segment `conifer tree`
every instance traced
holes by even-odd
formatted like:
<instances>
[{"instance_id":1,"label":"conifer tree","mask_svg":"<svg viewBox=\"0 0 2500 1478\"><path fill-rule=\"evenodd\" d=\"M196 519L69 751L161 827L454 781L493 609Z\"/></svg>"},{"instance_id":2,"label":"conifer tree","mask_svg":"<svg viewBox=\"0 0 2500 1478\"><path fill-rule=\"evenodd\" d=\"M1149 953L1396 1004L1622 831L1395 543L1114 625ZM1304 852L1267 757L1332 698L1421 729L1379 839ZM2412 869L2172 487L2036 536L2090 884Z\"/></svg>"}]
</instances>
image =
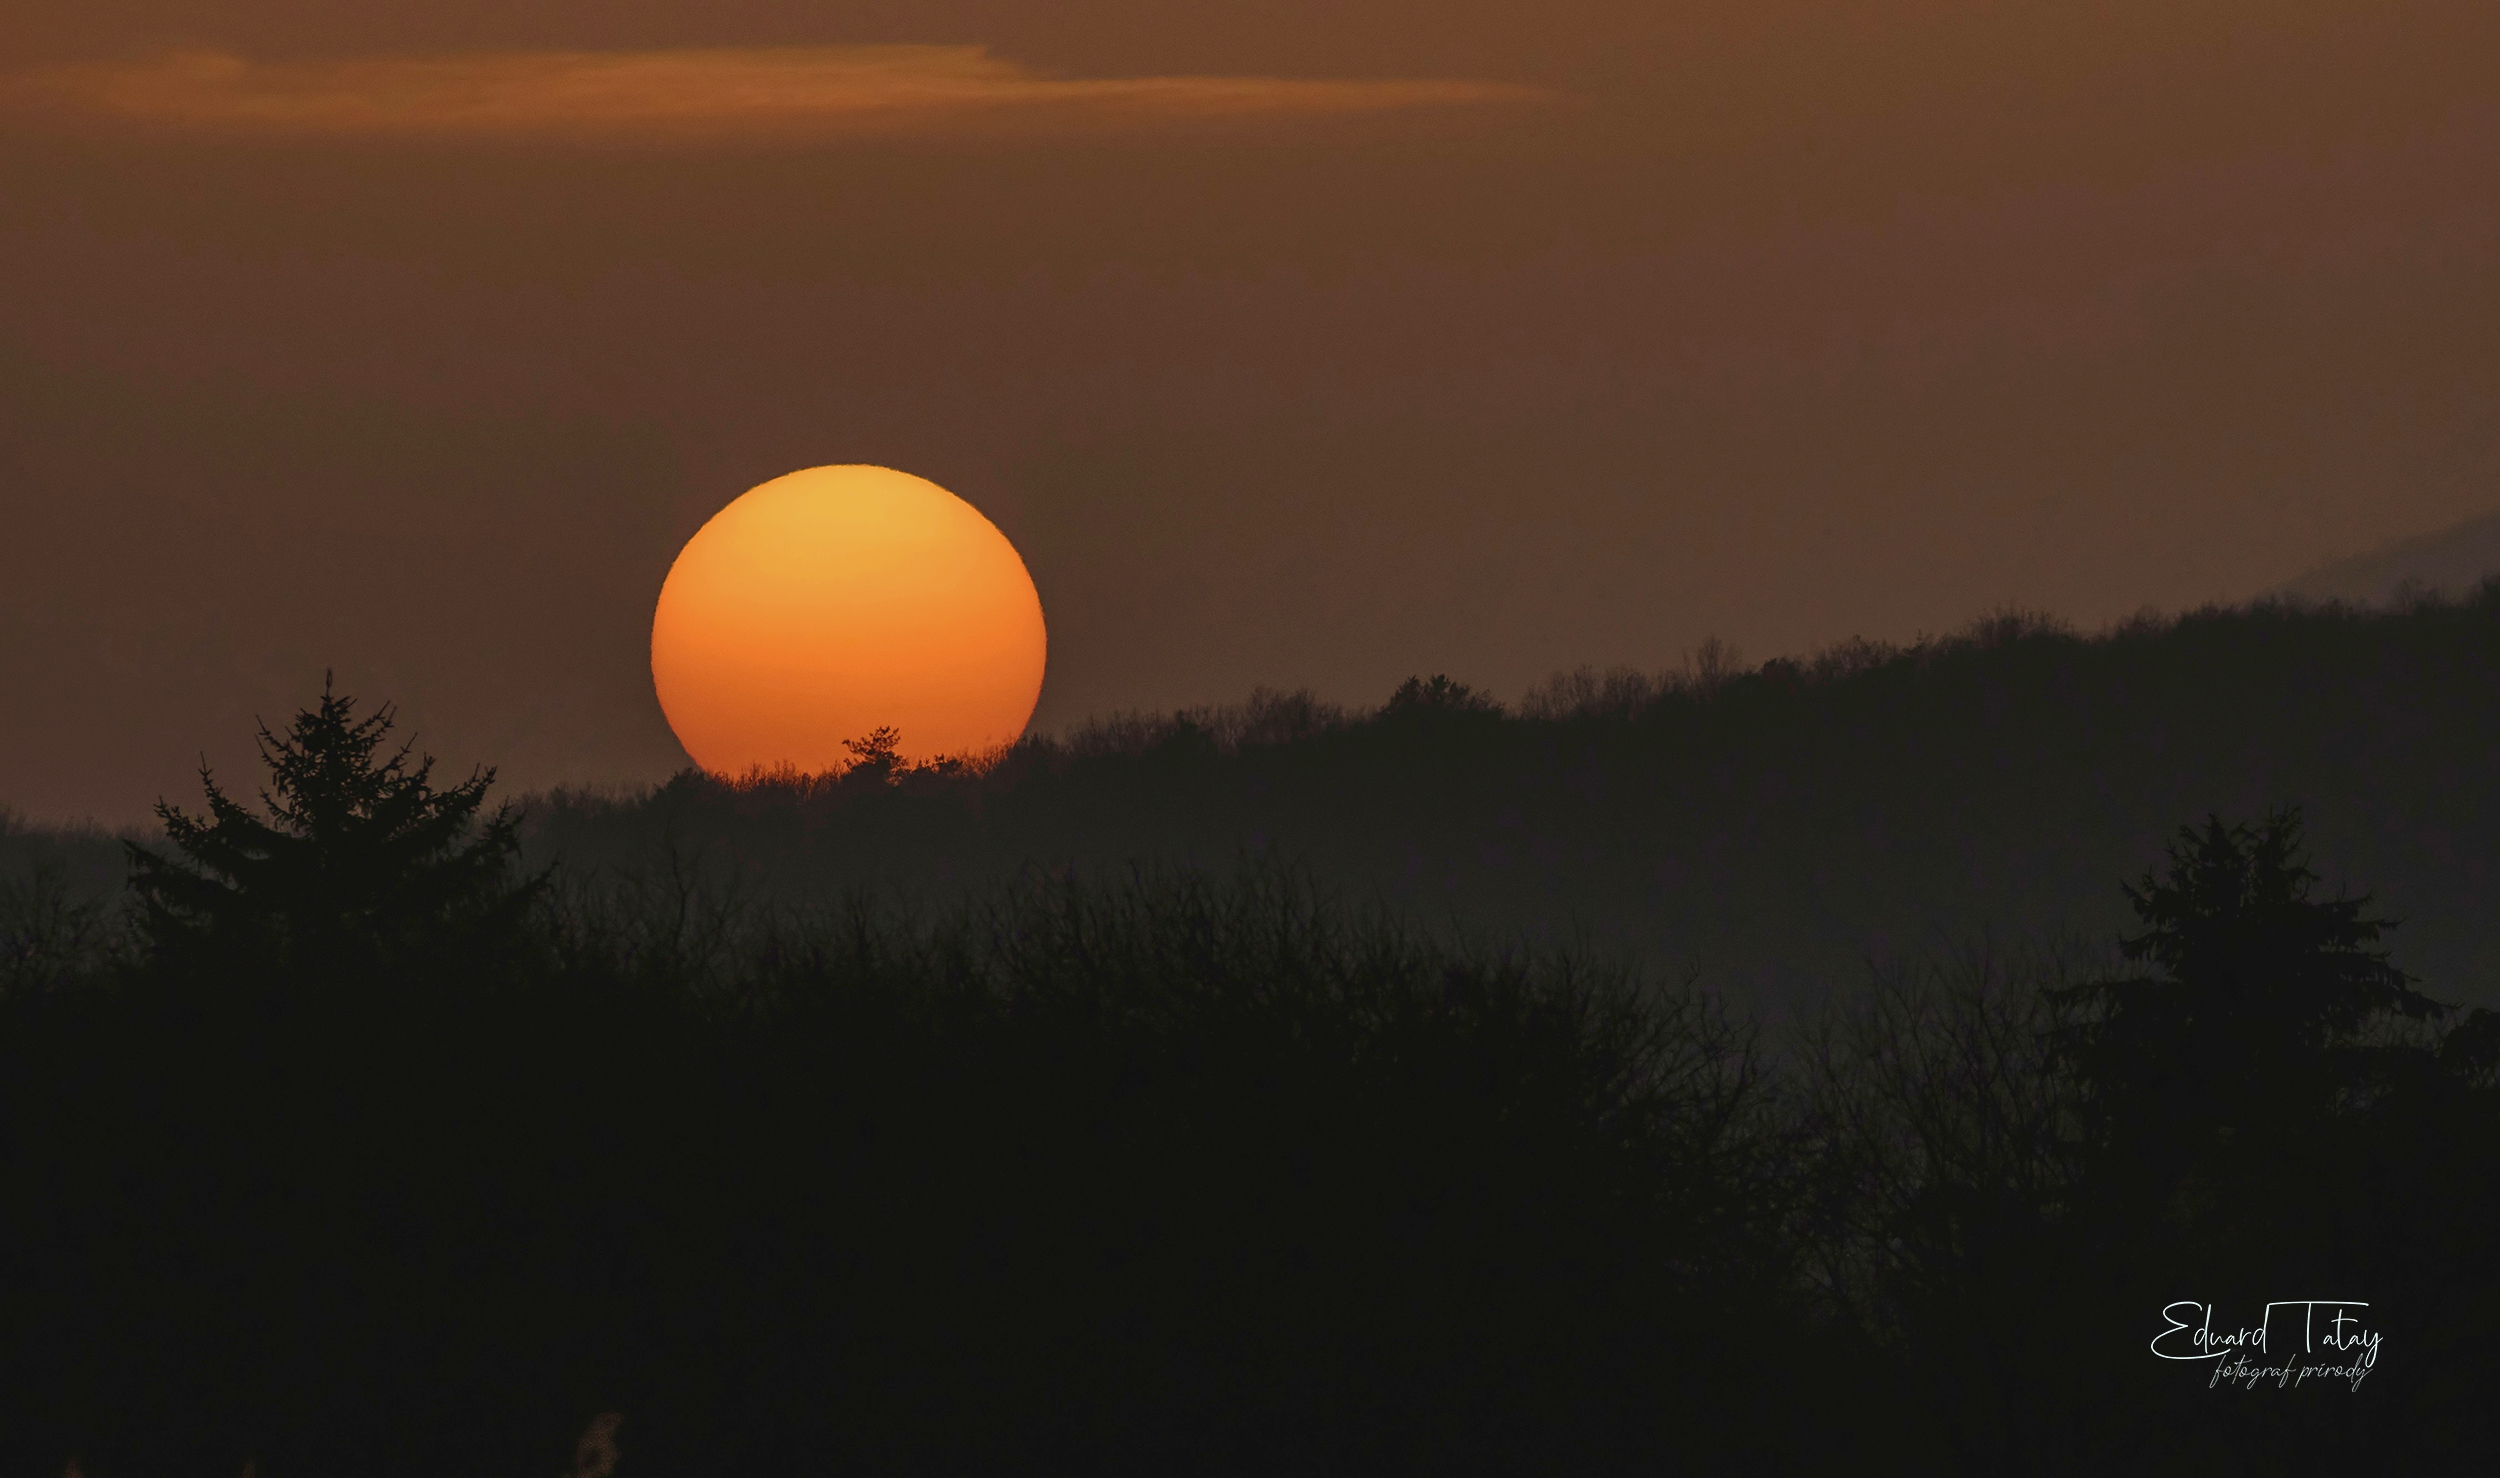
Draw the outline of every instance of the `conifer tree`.
<instances>
[{"instance_id":1,"label":"conifer tree","mask_svg":"<svg viewBox=\"0 0 2500 1478\"><path fill-rule=\"evenodd\" d=\"M2255 824L2226 825L2218 816L2180 830L2169 849L2167 870L2125 890L2143 928L2121 940L2121 950L2143 973L2071 987L2062 993L2085 1017L2068 1044L2105 1142L2129 1156L2171 1161L2257 1134L2291 1136L2341 1107L2350 1107L2430 1054L2397 1039L2396 1026L2445 1018L2453 1008L2423 993L2392 960L2382 939L2395 923L2373 913L2371 896L2321 897L2303 848L2300 811L2285 807Z\"/></svg>"},{"instance_id":2,"label":"conifer tree","mask_svg":"<svg viewBox=\"0 0 2500 1478\"><path fill-rule=\"evenodd\" d=\"M260 793L265 815L230 797L203 764L207 814L196 816L161 800L156 808L171 854L129 843L130 886L138 898L142 933L159 961L281 967L355 965L463 944L512 925L544 879L517 877L518 820L507 807L481 814L495 772L484 767L447 789L432 785L432 758L384 746L396 715L388 704L359 719L352 699L326 683L318 704L297 714L282 737L261 727L258 747L269 777Z\"/></svg>"}]
</instances>

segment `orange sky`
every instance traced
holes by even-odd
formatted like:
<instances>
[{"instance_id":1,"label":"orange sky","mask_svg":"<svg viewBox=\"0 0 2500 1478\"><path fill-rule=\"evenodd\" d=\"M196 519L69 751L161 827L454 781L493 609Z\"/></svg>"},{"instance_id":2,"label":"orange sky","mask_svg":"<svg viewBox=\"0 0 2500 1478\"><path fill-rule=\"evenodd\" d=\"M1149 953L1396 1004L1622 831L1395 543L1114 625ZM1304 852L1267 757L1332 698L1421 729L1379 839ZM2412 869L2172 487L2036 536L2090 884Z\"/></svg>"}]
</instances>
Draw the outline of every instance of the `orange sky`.
<instances>
[{"instance_id":1,"label":"orange sky","mask_svg":"<svg viewBox=\"0 0 2500 1478\"><path fill-rule=\"evenodd\" d=\"M2324 560L2500 507L2499 8L2477 3L1635 3L947 4L100 3L0 15L0 801L40 815L135 816L205 752L240 767L252 713L281 717L334 665L352 687L395 696L448 760L501 759L514 781L653 777L680 764L642 663L652 599L679 543L737 492L794 467L859 460L912 469L970 498L1023 550L1051 618L1044 726L1108 708L1236 698L1260 681L1375 702L1408 672L1446 670L1506 693L1578 662L1662 664L1711 633L1758 657L1857 635L1904 638L2015 600L2087 621L2256 593ZM767 116L736 102L759 76L800 79ZM909 65L868 92L857 68L880 55Z\"/></svg>"}]
</instances>

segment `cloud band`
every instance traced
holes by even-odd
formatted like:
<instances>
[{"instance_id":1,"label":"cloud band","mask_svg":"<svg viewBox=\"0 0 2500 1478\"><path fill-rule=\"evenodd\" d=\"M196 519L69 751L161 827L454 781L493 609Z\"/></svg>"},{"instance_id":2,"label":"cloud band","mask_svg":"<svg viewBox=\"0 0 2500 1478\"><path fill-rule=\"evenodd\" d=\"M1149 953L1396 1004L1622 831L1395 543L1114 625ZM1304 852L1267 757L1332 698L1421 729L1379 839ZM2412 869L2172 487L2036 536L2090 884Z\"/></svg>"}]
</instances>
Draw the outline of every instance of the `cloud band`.
<instances>
[{"instance_id":1,"label":"cloud band","mask_svg":"<svg viewBox=\"0 0 2500 1478\"><path fill-rule=\"evenodd\" d=\"M1495 82L1421 79L1304 79L1191 76L1086 79L1049 77L971 46L886 45L852 47L507 53L260 63L222 52L183 52L132 62L66 65L20 73L6 81L5 96L20 107L59 116L208 131L327 137L574 140L809 137L948 132L988 125L1125 127L1198 120L1319 118L1417 109L1551 100L1539 89Z\"/></svg>"}]
</instances>

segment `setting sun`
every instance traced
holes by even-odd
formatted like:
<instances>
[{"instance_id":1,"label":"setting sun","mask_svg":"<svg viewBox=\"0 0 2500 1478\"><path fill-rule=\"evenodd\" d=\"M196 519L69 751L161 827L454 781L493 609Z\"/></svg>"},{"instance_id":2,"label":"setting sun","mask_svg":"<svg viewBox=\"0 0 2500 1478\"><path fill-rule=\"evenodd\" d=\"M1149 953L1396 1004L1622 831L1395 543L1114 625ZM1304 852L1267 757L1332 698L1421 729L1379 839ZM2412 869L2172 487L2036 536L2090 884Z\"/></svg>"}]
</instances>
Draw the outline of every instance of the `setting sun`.
<instances>
[{"instance_id":1,"label":"setting sun","mask_svg":"<svg viewBox=\"0 0 2500 1478\"><path fill-rule=\"evenodd\" d=\"M652 673L659 701L680 742L700 766L720 775L787 766L810 772L840 768L850 757L843 744L887 725L900 731L900 754L912 761L992 749L1019 737L1037 701L1045 667L1046 633L1038 593L1015 547L980 511L932 482L880 466L844 465L801 470L752 489L711 518L681 550L660 591L652 631Z\"/></svg>"}]
</instances>

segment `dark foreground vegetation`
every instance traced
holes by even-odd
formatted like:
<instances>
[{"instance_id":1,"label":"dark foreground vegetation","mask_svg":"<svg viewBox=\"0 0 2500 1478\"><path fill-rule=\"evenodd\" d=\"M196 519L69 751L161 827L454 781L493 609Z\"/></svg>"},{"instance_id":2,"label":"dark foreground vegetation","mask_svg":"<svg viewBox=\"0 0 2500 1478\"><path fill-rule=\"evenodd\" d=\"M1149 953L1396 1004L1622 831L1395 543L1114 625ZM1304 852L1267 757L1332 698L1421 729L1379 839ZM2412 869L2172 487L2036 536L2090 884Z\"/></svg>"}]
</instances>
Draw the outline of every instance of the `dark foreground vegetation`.
<instances>
[{"instance_id":1,"label":"dark foreground vegetation","mask_svg":"<svg viewBox=\"0 0 2500 1478\"><path fill-rule=\"evenodd\" d=\"M132 860L132 907L116 916L43 878L12 880L0 914L0 1462L9 1472L288 1477L556 1472L603 1412L625 1473L1393 1473L2481 1471L2500 1308L2494 1017L2449 1008L2391 964L2374 905L2318 887L2291 811L2180 830L2122 900L2134 922L2111 951L1966 954L1885 973L1794 1027L1759 1033L1700 992L1569 953L1454 946L1346 905L1287 870L1032 871L985 901L929 912L872 893L798 910L711 889L696 865L601 874L531 871L480 780L444 788L337 698L271 740L270 810L212 797ZM2165 1304L2213 1303L2217 1332L2277 1299L2363 1298L2384 1346L2366 1382L2207 1389L2208 1366L2154 1358ZM1445 687L1402 723L1494 723Z\"/></svg>"}]
</instances>

